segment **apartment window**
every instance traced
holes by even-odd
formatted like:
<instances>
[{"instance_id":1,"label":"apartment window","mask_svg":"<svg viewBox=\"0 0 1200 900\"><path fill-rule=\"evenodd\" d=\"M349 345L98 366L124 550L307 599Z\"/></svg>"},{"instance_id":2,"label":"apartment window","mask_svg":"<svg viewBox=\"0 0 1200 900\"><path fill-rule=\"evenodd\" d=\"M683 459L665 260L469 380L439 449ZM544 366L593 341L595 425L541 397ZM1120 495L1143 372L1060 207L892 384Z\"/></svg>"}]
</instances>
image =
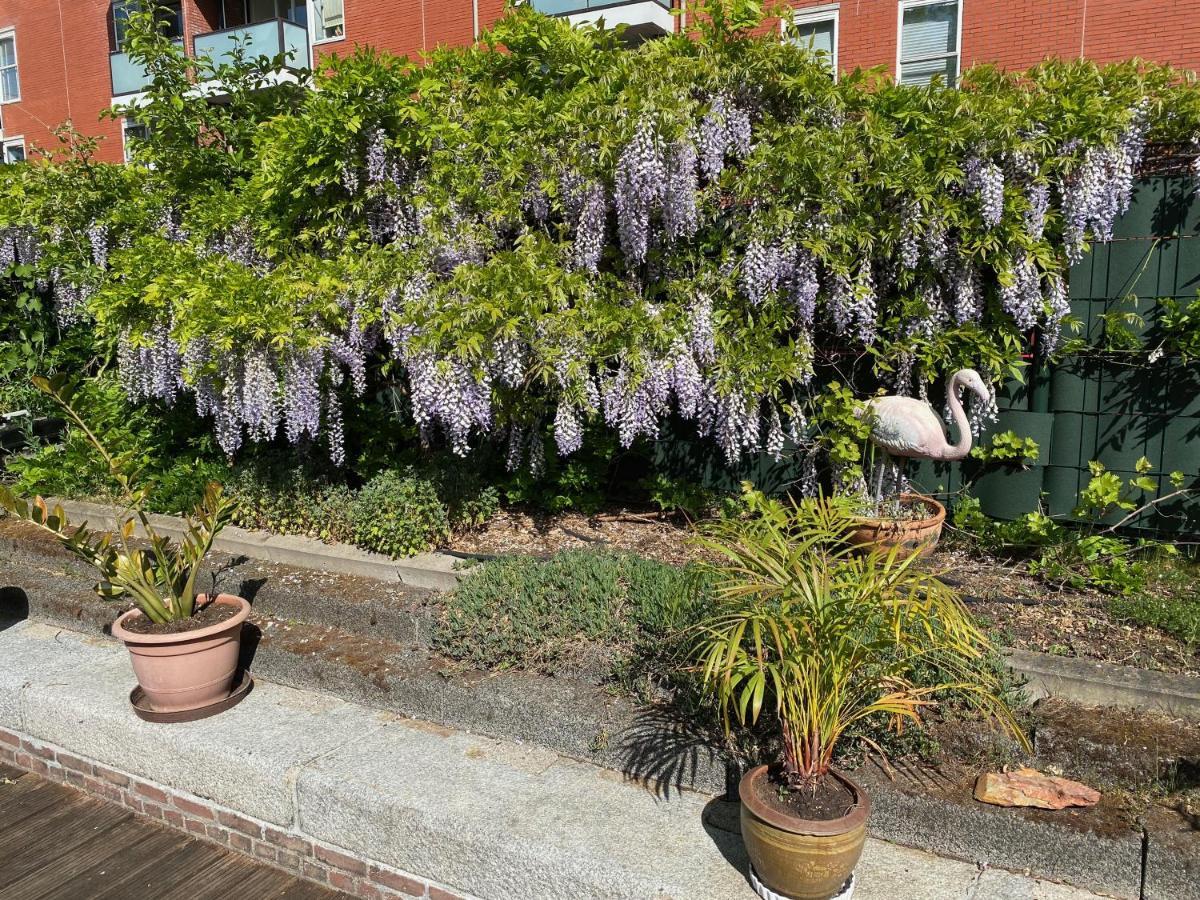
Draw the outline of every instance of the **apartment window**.
<instances>
[{"instance_id":1,"label":"apartment window","mask_svg":"<svg viewBox=\"0 0 1200 900\"><path fill-rule=\"evenodd\" d=\"M246 21L252 23L264 22L274 19L284 19L300 25L307 26L308 20L308 0L247 0L246 11Z\"/></svg>"},{"instance_id":2,"label":"apartment window","mask_svg":"<svg viewBox=\"0 0 1200 900\"><path fill-rule=\"evenodd\" d=\"M4 164L11 164L25 161L26 157L26 151L23 137L17 137L4 140L0 147L0 153L2 153L2 159Z\"/></svg>"},{"instance_id":3,"label":"apartment window","mask_svg":"<svg viewBox=\"0 0 1200 900\"><path fill-rule=\"evenodd\" d=\"M0 102L12 102L20 99L20 91L15 31L11 29L0 33Z\"/></svg>"},{"instance_id":4,"label":"apartment window","mask_svg":"<svg viewBox=\"0 0 1200 900\"><path fill-rule=\"evenodd\" d=\"M148 127L134 119L124 118L122 129L124 160L131 163L137 147L138 142L147 140L149 136Z\"/></svg>"},{"instance_id":5,"label":"apartment window","mask_svg":"<svg viewBox=\"0 0 1200 900\"><path fill-rule=\"evenodd\" d=\"M796 10L790 20L784 19L781 24L788 39L799 45L822 55L831 70L836 73L837 69L839 10L838 4L830 4L822 6Z\"/></svg>"},{"instance_id":6,"label":"apartment window","mask_svg":"<svg viewBox=\"0 0 1200 900\"><path fill-rule=\"evenodd\" d=\"M344 14L344 0L311 0L312 12L313 35L316 42L336 40L340 40L345 37Z\"/></svg>"},{"instance_id":7,"label":"apartment window","mask_svg":"<svg viewBox=\"0 0 1200 900\"><path fill-rule=\"evenodd\" d=\"M116 0L112 7L112 17L115 47L121 51L124 47L131 16L146 6L145 0ZM184 32L182 6L182 2L163 2L159 0L155 3L156 15L160 22L160 26L164 35L174 40L181 40Z\"/></svg>"},{"instance_id":8,"label":"apartment window","mask_svg":"<svg viewBox=\"0 0 1200 900\"><path fill-rule=\"evenodd\" d=\"M921 85L928 84L936 77L940 77L944 84L951 87L956 84L959 72L961 28L961 0L901 0L899 11L899 29L898 82L905 84Z\"/></svg>"}]
</instances>

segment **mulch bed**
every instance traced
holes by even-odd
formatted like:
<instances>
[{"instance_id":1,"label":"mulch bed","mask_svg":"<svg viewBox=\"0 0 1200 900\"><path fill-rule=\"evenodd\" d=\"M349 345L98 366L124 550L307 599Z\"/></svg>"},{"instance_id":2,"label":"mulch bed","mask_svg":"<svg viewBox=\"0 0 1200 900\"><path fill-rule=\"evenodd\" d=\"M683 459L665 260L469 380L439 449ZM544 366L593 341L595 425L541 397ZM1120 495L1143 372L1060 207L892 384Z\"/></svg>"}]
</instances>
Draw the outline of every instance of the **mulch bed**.
<instances>
[{"instance_id":1,"label":"mulch bed","mask_svg":"<svg viewBox=\"0 0 1200 900\"><path fill-rule=\"evenodd\" d=\"M963 594L964 600L1000 645L1200 677L1200 648L1193 648L1159 629L1130 626L1115 618L1108 610L1108 598L1096 592L1054 587L1020 570L1019 566L988 558L948 541L922 562ZM695 531L683 523L660 517L652 511L621 510L590 516L575 513L552 515L509 510L498 515L486 528L459 537L447 548L453 551L486 554L524 553L542 557L567 549L630 551L674 566L702 559L705 553L688 540Z\"/></svg>"}]
</instances>

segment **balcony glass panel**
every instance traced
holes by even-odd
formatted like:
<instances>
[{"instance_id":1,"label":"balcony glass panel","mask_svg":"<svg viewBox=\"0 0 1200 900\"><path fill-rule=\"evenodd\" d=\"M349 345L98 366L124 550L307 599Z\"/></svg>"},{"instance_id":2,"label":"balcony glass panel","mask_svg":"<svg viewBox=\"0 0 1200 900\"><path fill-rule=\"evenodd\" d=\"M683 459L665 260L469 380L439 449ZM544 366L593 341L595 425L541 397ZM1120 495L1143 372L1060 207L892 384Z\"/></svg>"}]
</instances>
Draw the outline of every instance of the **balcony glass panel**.
<instances>
[{"instance_id":1,"label":"balcony glass panel","mask_svg":"<svg viewBox=\"0 0 1200 900\"><path fill-rule=\"evenodd\" d=\"M631 2L621 2L621 0L532 0L532 6L538 11L548 15L563 15L599 9L632 5ZM652 2L668 10L672 9L670 0L642 0L642 2Z\"/></svg>"},{"instance_id":2,"label":"balcony glass panel","mask_svg":"<svg viewBox=\"0 0 1200 900\"><path fill-rule=\"evenodd\" d=\"M217 64L231 62L236 47L240 44L244 53L249 57L266 56L273 57L281 53L287 54L287 68L303 68L308 66L308 39L306 27L289 21L277 19L197 36L194 43L196 56L208 56Z\"/></svg>"},{"instance_id":3,"label":"balcony glass panel","mask_svg":"<svg viewBox=\"0 0 1200 900\"><path fill-rule=\"evenodd\" d=\"M141 92L149 86L151 79L143 67L131 60L127 53L110 53L110 68L113 96L118 96ZM181 46L183 42L175 41L175 46Z\"/></svg>"}]
</instances>

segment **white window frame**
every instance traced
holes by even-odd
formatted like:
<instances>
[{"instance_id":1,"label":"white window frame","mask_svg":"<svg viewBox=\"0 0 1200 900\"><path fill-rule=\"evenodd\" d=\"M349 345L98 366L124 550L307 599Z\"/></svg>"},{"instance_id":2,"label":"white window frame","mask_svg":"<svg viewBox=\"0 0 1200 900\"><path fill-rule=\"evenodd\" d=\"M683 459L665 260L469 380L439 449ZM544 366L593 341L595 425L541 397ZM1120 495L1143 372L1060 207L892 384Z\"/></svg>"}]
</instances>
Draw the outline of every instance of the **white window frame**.
<instances>
[{"instance_id":1,"label":"white window frame","mask_svg":"<svg viewBox=\"0 0 1200 900\"><path fill-rule=\"evenodd\" d=\"M132 162L131 150L128 138L130 128L146 128L146 126L139 122L134 118L126 114L121 121L121 129L123 156L124 162L128 163Z\"/></svg>"},{"instance_id":2,"label":"white window frame","mask_svg":"<svg viewBox=\"0 0 1200 900\"><path fill-rule=\"evenodd\" d=\"M0 41L11 38L13 49L13 67L16 71L17 77L17 96L10 98L5 98L0 94L0 104L20 102L21 98L21 86L20 69L15 26L0 29Z\"/></svg>"},{"instance_id":3,"label":"white window frame","mask_svg":"<svg viewBox=\"0 0 1200 900\"><path fill-rule=\"evenodd\" d=\"M791 15L780 19L781 33L785 40L796 40L789 33L789 26L816 24L831 21L833 25L833 45L831 57L831 63L833 75L836 81L838 75L840 40L840 2L810 7L794 9Z\"/></svg>"},{"instance_id":4,"label":"white window frame","mask_svg":"<svg viewBox=\"0 0 1200 900\"><path fill-rule=\"evenodd\" d=\"M317 17L315 13L316 0L308 0L308 22L310 23L311 41L312 46L330 43L334 43L347 40L346 15L346 0L342 0L342 35L327 37L316 34L316 24ZM322 30L325 25L322 19Z\"/></svg>"},{"instance_id":5,"label":"white window frame","mask_svg":"<svg viewBox=\"0 0 1200 900\"><path fill-rule=\"evenodd\" d=\"M904 14L907 10L923 7L956 4L957 8L956 29L956 48L954 52L926 58L930 59L955 57L955 83L952 87L957 87L962 75L962 36L964 5L963 0L901 0L898 4L897 27L897 42L895 80L897 84L901 83L902 74L901 63L902 55ZM918 62L922 60L914 60L909 62Z\"/></svg>"},{"instance_id":6,"label":"white window frame","mask_svg":"<svg viewBox=\"0 0 1200 900\"><path fill-rule=\"evenodd\" d=\"M13 164L8 159L8 151L11 146L18 146L21 148L22 156L22 162L27 160L28 153L23 136L19 136L5 137L0 144L0 164Z\"/></svg>"}]
</instances>

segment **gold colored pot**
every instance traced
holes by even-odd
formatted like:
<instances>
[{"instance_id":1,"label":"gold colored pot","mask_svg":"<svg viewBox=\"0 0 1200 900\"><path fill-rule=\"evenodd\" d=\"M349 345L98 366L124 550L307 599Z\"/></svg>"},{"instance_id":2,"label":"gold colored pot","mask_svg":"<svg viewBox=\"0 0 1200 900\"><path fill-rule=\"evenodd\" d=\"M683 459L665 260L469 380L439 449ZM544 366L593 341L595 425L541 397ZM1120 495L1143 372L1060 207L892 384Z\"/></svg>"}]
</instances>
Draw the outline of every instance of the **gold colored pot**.
<instances>
[{"instance_id":1,"label":"gold colored pot","mask_svg":"<svg viewBox=\"0 0 1200 900\"><path fill-rule=\"evenodd\" d=\"M767 782L768 766L759 766L746 773L740 784L742 834L751 862L760 881L774 892L798 900L827 900L837 895L852 873L861 855L866 837L871 802L863 789L841 772L830 773L850 790L856 803L847 815L831 821L812 821L789 815L768 807L760 799L762 791L773 790Z\"/></svg>"}]
</instances>

